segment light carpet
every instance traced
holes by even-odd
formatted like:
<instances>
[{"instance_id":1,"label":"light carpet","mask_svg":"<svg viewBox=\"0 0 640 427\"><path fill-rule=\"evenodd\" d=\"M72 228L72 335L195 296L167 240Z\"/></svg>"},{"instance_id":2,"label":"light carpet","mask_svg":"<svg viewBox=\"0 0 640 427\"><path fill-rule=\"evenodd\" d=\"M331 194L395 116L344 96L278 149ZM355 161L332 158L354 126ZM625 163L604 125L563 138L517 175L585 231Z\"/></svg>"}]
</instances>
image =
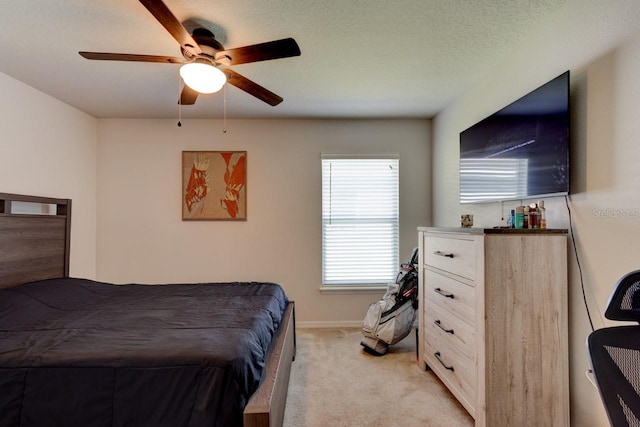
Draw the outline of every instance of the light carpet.
<instances>
[{"instance_id":1,"label":"light carpet","mask_svg":"<svg viewBox=\"0 0 640 427\"><path fill-rule=\"evenodd\" d=\"M370 427L472 427L475 422L431 371L423 372L417 364L415 336L414 331L401 342L391 347L386 355L378 357L367 354L359 344L362 338L360 329L347 328L343 329L297 329L297 352L292 367L283 427L365 426Z\"/></svg>"}]
</instances>

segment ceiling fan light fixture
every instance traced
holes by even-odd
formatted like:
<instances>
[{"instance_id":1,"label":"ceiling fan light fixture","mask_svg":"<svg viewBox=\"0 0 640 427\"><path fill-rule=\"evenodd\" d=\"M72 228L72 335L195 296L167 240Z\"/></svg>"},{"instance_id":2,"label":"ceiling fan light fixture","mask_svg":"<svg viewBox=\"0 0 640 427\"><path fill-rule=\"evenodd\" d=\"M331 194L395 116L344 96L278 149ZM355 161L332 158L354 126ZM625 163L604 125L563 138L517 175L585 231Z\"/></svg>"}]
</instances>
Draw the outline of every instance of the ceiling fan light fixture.
<instances>
[{"instance_id":1,"label":"ceiling fan light fixture","mask_svg":"<svg viewBox=\"0 0 640 427\"><path fill-rule=\"evenodd\" d=\"M207 94L219 91L227 81L226 75L211 63L205 60L196 59L194 62L187 63L180 68L180 74L186 85L198 92Z\"/></svg>"}]
</instances>

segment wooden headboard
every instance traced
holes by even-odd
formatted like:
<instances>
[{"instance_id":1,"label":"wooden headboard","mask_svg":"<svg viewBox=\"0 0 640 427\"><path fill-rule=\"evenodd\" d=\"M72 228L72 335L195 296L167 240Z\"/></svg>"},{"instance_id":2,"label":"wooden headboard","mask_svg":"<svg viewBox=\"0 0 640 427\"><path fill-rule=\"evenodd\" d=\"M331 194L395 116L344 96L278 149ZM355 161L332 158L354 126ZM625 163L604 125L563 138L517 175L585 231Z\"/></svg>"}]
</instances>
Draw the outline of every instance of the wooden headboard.
<instances>
[{"instance_id":1,"label":"wooden headboard","mask_svg":"<svg viewBox=\"0 0 640 427\"><path fill-rule=\"evenodd\" d=\"M69 276L71 208L71 200L12 194L0 193L0 289L32 281Z\"/></svg>"}]
</instances>

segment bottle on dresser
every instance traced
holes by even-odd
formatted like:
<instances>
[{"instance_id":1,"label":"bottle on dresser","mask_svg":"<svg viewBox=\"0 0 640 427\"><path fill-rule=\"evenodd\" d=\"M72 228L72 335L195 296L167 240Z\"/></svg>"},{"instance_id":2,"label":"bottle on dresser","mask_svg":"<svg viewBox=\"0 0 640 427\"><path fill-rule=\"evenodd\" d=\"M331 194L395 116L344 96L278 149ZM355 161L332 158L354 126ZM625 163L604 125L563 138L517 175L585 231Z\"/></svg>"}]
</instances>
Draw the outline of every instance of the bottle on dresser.
<instances>
[{"instance_id":1,"label":"bottle on dresser","mask_svg":"<svg viewBox=\"0 0 640 427\"><path fill-rule=\"evenodd\" d=\"M533 203L524 209L528 210L528 228L530 229L534 229L539 228L539 215L538 208L536 203Z\"/></svg>"},{"instance_id":2,"label":"bottle on dresser","mask_svg":"<svg viewBox=\"0 0 640 427\"><path fill-rule=\"evenodd\" d=\"M515 210L515 219L514 228L519 229L525 228L524 227L524 207L522 206L518 206Z\"/></svg>"},{"instance_id":3,"label":"bottle on dresser","mask_svg":"<svg viewBox=\"0 0 640 427\"><path fill-rule=\"evenodd\" d=\"M539 218L540 229L545 229L547 228L546 219L546 210L544 206L544 202L545 201L541 200L538 202Z\"/></svg>"}]
</instances>

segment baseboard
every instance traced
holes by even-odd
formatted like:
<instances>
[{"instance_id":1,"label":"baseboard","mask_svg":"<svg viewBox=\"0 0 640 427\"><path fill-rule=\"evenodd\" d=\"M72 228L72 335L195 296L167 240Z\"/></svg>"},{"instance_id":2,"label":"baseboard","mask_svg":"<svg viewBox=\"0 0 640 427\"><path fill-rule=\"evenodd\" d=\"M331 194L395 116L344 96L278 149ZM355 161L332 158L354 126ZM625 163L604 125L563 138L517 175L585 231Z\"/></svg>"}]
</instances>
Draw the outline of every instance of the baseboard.
<instances>
[{"instance_id":1,"label":"baseboard","mask_svg":"<svg viewBox=\"0 0 640 427\"><path fill-rule=\"evenodd\" d=\"M350 321L344 320L346 321L296 321L296 328L304 329L325 328L362 328L362 320L356 320Z\"/></svg>"},{"instance_id":2,"label":"baseboard","mask_svg":"<svg viewBox=\"0 0 640 427\"><path fill-rule=\"evenodd\" d=\"M343 321L296 321L296 328L305 329L335 328L362 328L362 320L357 320L349 321L345 320ZM413 328L418 328L418 323L417 319L414 323Z\"/></svg>"}]
</instances>

